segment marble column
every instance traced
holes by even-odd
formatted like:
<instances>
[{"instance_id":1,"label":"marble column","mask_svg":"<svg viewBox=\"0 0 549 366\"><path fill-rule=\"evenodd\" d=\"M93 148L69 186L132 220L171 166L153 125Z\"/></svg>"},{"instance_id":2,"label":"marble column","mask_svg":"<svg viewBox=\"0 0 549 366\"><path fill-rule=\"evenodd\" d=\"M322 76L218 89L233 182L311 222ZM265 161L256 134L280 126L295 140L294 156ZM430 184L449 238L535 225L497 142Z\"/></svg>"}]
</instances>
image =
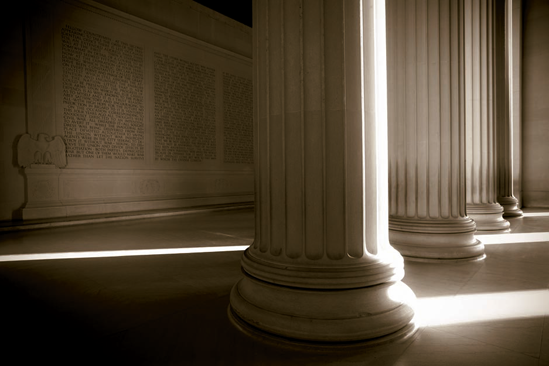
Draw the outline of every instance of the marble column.
<instances>
[{"instance_id":1,"label":"marble column","mask_svg":"<svg viewBox=\"0 0 549 366\"><path fill-rule=\"evenodd\" d=\"M387 26L389 146L390 243L407 259L426 261L464 260L480 259L484 257L484 247L474 236L476 224L466 213L465 188L465 151L463 21L463 2L459 0L441 1L400 0L387 2Z\"/></svg>"},{"instance_id":2,"label":"marble column","mask_svg":"<svg viewBox=\"0 0 549 366\"><path fill-rule=\"evenodd\" d=\"M508 0L506 6L507 12L506 17L508 34L507 41L509 77L509 112L512 147L512 160L513 168L511 172L511 177L513 184L513 194L518 201L518 207L522 207L522 7L523 9L522 0Z\"/></svg>"},{"instance_id":3,"label":"marble column","mask_svg":"<svg viewBox=\"0 0 549 366\"><path fill-rule=\"evenodd\" d=\"M510 34L509 24L506 21L506 3L512 0L496 0L495 34L496 64L496 116L498 147L498 193L497 200L502 206L504 210L503 217L513 217L522 216L522 212L518 206L518 201L513 192L513 145L512 128L510 114L510 100L512 100L509 87L509 57L508 38Z\"/></svg>"},{"instance_id":4,"label":"marble column","mask_svg":"<svg viewBox=\"0 0 549 366\"><path fill-rule=\"evenodd\" d=\"M241 258L244 278L235 285L231 293L229 313L233 322L243 330L305 341L328 342L364 341L376 342L404 337L413 332L413 293L403 282L403 259L388 243L387 166L385 31L385 3L377 0L272 1L258 0L254 2L254 109L256 161L256 234L254 242Z\"/></svg>"},{"instance_id":5,"label":"marble column","mask_svg":"<svg viewBox=\"0 0 549 366\"><path fill-rule=\"evenodd\" d=\"M466 136L466 183L467 213L477 223L477 229L482 231L505 230L509 228L509 222L502 217L503 207L497 202L496 135L494 85L494 26L495 0L465 0L464 12L465 18L465 54Z\"/></svg>"}]
</instances>

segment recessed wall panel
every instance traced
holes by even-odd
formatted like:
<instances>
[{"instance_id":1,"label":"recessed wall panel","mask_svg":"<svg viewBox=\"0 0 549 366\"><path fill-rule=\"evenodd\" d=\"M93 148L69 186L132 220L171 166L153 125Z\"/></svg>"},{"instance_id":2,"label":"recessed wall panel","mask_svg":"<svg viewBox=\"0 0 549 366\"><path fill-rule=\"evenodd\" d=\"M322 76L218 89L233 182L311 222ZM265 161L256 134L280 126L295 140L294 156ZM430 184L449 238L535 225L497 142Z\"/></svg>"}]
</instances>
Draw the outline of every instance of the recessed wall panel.
<instances>
[{"instance_id":1,"label":"recessed wall panel","mask_svg":"<svg viewBox=\"0 0 549 366\"><path fill-rule=\"evenodd\" d=\"M250 59L93 2L83 1L57 0L42 3L41 11L30 14L27 28L28 49L41 51L27 54L29 78L28 102L29 114L28 132L35 140L40 133L61 136L66 144L67 162L54 176L64 183L59 185L59 206L83 205L81 209L57 210L61 212L95 213L94 203L104 208L104 202L139 202L140 211L151 201L151 208L158 209L162 201L169 202L170 209L177 200L208 198L208 203L215 203L215 197L226 204L232 195L239 198L234 202L242 202L244 196L253 199L252 80ZM35 205L31 202L27 204L27 217L38 218L30 212ZM54 118L43 118L50 113Z\"/></svg>"}]
</instances>

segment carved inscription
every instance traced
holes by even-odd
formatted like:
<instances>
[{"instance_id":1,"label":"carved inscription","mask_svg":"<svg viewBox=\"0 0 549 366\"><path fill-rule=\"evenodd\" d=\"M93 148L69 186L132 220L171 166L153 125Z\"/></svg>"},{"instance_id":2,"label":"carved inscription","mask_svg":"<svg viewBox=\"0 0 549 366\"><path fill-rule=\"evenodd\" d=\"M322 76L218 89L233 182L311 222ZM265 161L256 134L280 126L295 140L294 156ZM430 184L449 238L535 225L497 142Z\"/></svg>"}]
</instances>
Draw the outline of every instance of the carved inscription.
<instances>
[{"instance_id":1,"label":"carved inscription","mask_svg":"<svg viewBox=\"0 0 549 366\"><path fill-rule=\"evenodd\" d=\"M154 52L154 61L155 135L155 160L160 161L185 162L197 162L216 159L216 130L215 107L215 69L156 52Z\"/></svg>"},{"instance_id":2,"label":"carved inscription","mask_svg":"<svg viewBox=\"0 0 549 366\"><path fill-rule=\"evenodd\" d=\"M144 48L65 24L61 31L62 38L63 104L64 129L67 146L67 157L72 158L91 158L144 160Z\"/></svg>"},{"instance_id":3,"label":"carved inscription","mask_svg":"<svg viewBox=\"0 0 549 366\"><path fill-rule=\"evenodd\" d=\"M223 98L224 132L224 163L232 163L253 164L253 123L252 84L252 80L223 72Z\"/></svg>"}]
</instances>

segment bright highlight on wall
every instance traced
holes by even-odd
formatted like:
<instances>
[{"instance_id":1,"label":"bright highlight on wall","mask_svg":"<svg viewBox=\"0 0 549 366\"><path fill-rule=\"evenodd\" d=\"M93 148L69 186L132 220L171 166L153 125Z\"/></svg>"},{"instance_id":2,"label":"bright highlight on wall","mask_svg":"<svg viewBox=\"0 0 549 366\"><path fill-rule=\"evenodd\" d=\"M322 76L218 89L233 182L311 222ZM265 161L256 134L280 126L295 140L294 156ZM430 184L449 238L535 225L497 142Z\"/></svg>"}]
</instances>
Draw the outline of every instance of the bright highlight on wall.
<instances>
[{"instance_id":1,"label":"bright highlight on wall","mask_svg":"<svg viewBox=\"0 0 549 366\"><path fill-rule=\"evenodd\" d=\"M421 298L417 299L416 314L416 321L419 326L439 326L478 322L543 316L549 314L549 289L542 290L520 291L493 293L467 294L461 295Z\"/></svg>"},{"instance_id":2,"label":"bright highlight on wall","mask_svg":"<svg viewBox=\"0 0 549 366\"><path fill-rule=\"evenodd\" d=\"M43 260L68 259L97 258L122 257L129 256L161 255L176 254L207 253L242 251L249 247L245 245L243 246L229 246L207 247L181 248L150 249L128 250L102 251L67 252L51 253L18 254L10 255L0 255L0 262L28 261Z\"/></svg>"}]
</instances>

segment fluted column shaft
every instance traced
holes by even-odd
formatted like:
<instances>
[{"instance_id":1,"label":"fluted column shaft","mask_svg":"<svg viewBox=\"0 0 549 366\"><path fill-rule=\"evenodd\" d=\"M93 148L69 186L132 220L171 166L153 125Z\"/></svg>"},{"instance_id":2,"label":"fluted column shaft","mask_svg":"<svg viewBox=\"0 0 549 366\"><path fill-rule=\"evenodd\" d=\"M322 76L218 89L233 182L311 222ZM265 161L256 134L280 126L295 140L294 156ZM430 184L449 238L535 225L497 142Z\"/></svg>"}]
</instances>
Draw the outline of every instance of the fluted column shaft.
<instances>
[{"instance_id":1,"label":"fluted column shaft","mask_svg":"<svg viewBox=\"0 0 549 366\"><path fill-rule=\"evenodd\" d=\"M509 108L510 125L512 146L512 166L511 177L513 184L513 194L518 200L518 207L521 207L522 199L522 104L522 6L522 0L508 0L506 5L507 13L506 17L508 34L507 42L509 70L509 93L510 97Z\"/></svg>"},{"instance_id":2,"label":"fluted column shaft","mask_svg":"<svg viewBox=\"0 0 549 366\"><path fill-rule=\"evenodd\" d=\"M406 258L421 260L476 259L484 257L484 247L474 238L475 224L466 214L465 187L465 149L463 29L463 2L458 0L423 1L419 0L395 0L387 3L388 80L389 152L390 242Z\"/></svg>"},{"instance_id":3,"label":"fluted column shaft","mask_svg":"<svg viewBox=\"0 0 549 366\"><path fill-rule=\"evenodd\" d=\"M508 5L511 12L512 0L496 0L496 93L497 113L498 157L498 201L504 209L503 217L513 217L522 216L522 212L519 207L517 198L514 195L513 172L513 150L514 152L512 121L514 117L510 115L511 105L513 98L512 89L510 89L510 75L512 75L511 64L512 66L511 58L513 54L513 50L508 47L513 45L509 38L512 37L514 31L512 22L508 22L506 17L507 13L506 8Z\"/></svg>"},{"instance_id":4,"label":"fluted column shaft","mask_svg":"<svg viewBox=\"0 0 549 366\"><path fill-rule=\"evenodd\" d=\"M414 295L400 280L403 276L402 257L389 245L387 232L386 141L384 2L372 0L276 1L256 0L254 4L254 108L256 161L256 234L254 244L243 254L242 265L245 276L231 292L231 309L235 322L245 328L247 323L266 332L297 339L317 341L346 341L398 336L411 332L413 311L407 302Z\"/></svg>"},{"instance_id":5,"label":"fluted column shaft","mask_svg":"<svg viewBox=\"0 0 549 366\"><path fill-rule=\"evenodd\" d=\"M494 87L495 82L494 61L494 24L495 0L465 0L465 77L467 149L466 156L466 178L467 212L469 216L475 220L478 230L506 230L510 224L502 218L503 208L497 201L496 142L495 106Z\"/></svg>"}]
</instances>

